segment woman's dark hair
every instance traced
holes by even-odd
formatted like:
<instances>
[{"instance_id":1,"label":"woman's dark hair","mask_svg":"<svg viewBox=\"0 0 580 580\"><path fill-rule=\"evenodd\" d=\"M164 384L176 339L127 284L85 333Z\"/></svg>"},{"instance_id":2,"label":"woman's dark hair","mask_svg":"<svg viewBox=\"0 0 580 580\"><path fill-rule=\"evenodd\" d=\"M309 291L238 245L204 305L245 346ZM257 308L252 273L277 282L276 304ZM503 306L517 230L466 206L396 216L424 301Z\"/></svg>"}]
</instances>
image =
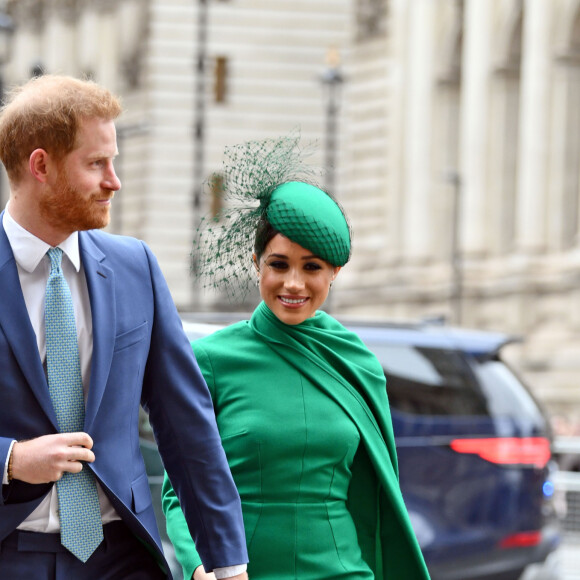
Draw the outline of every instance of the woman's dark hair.
<instances>
[{"instance_id":1,"label":"woman's dark hair","mask_svg":"<svg viewBox=\"0 0 580 580\"><path fill-rule=\"evenodd\" d=\"M260 219L260 220L256 229L256 233L254 247L254 252L258 260L260 259L270 241L280 232L270 224L270 222L264 217Z\"/></svg>"}]
</instances>

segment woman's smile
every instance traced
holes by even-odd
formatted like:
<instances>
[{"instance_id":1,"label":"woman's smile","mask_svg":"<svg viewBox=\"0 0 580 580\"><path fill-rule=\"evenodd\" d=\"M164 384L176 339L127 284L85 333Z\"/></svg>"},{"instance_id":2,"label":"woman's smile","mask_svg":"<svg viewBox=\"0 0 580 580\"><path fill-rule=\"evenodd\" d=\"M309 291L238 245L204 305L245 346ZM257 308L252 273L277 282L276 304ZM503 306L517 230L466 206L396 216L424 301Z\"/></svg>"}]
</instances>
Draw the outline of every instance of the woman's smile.
<instances>
[{"instance_id":1,"label":"woman's smile","mask_svg":"<svg viewBox=\"0 0 580 580\"><path fill-rule=\"evenodd\" d=\"M308 297L300 298L296 298L285 296L278 296L279 300L286 306L291 308L295 308L299 307L303 305L308 301Z\"/></svg>"}]
</instances>

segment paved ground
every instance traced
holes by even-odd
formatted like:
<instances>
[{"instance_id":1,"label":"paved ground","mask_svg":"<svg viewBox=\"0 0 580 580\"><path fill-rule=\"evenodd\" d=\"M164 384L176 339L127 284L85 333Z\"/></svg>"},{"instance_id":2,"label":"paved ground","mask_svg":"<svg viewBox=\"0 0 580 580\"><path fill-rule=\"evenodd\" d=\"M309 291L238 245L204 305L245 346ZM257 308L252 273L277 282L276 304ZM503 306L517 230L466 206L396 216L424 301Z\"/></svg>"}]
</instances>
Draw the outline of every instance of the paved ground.
<instances>
[{"instance_id":1,"label":"paved ground","mask_svg":"<svg viewBox=\"0 0 580 580\"><path fill-rule=\"evenodd\" d=\"M560 551L560 562L562 574L562 580L580 580L580 534L575 537L566 536Z\"/></svg>"}]
</instances>

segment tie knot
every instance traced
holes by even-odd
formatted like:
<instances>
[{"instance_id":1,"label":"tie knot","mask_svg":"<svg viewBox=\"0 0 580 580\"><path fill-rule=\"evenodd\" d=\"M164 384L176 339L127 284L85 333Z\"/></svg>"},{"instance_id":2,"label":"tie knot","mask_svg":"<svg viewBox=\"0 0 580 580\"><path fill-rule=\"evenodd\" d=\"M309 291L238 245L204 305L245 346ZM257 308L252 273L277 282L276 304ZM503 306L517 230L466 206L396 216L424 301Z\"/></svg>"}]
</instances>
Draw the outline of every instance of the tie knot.
<instances>
[{"instance_id":1,"label":"tie knot","mask_svg":"<svg viewBox=\"0 0 580 580\"><path fill-rule=\"evenodd\" d=\"M61 248L50 248L47 253L51 262L51 273L58 272L61 266L62 258L63 253Z\"/></svg>"}]
</instances>

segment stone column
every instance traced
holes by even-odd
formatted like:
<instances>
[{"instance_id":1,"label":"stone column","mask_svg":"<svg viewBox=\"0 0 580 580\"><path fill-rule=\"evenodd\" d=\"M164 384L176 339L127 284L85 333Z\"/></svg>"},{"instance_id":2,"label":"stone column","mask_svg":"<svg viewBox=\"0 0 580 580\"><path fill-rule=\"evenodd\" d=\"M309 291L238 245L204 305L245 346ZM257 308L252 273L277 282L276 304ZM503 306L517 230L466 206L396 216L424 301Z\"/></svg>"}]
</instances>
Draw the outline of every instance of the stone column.
<instances>
[{"instance_id":1,"label":"stone column","mask_svg":"<svg viewBox=\"0 0 580 580\"><path fill-rule=\"evenodd\" d=\"M461 119L460 138L460 174L462 186L461 195L461 218L460 236L464 253L468 256L481 255L485 249L485 226L484 217L487 182L487 153L489 117L489 87L491 70L492 36L492 19L493 1L465 0L465 21L462 69Z\"/></svg>"},{"instance_id":2,"label":"stone column","mask_svg":"<svg viewBox=\"0 0 580 580\"><path fill-rule=\"evenodd\" d=\"M118 13L120 2L111 2L111 0L98 0L97 5L99 22L98 27L99 50L97 56L97 61L95 66L96 78L99 82L103 84L113 92L118 92L119 80L118 72L120 67L119 39L122 32L119 26L119 22Z\"/></svg>"},{"instance_id":3,"label":"stone column","mask_svg":"<svg viewBox=\"0 0 580 580\"><path fill-rule=\"evenodd\" d=\"M39 64L45 64L38 62L38 54L42 52L40 48L40 37L46 9L44 3L39 0L20 0L10 5L10 14L13 18L16 26L13 41L11 61L6 65L7 81L18 83L23 82L29 78L33 67Z\"/></svg>"},{"instance_id":4,"label":"stone column","mask_svg":"<svg viewBox=\"0 0 580 580\"><path fill-rule=\"evenodd\" d=\"M75 23L78 17L78 13L76 0L50 0L46 5L45 12L46 24L42 41L42 54L44 55L46 72L60 74L65 73L74 75L79 74L76 58L77 52L76 48Z\"/></svg>"},{"instance_id":5,"label":"stone column","mask_svg":"<svg viewBox=\"0 0 580 580\"><path fill-rule=\"evenodd\" d=\"M549 139L550 43L550 27L552 7L550 2L534 0L525 0L524 13L522 64L521 85L519 183L516 213L516 245L519 250L527 253L540 251L546 247L546 216L547 166Z\"/></svg>"},{"instance_id":6,"label":"stone column","mask_svg":"<svg viewBox=\"0 0 580 580\"><path fill-rule=\"evenodd\" d=\"M390 57L385 75L390 77L390 94L387 104L387 113L389 120L389 130L386 157L389 161L387 175L387 186L389 194L387 217L387 227L390 244L385 250L392 261L398 261L403 251L403 239L405 227L402 218L404 205L405 177L404 167L405 163L404 145L405 141L405 124L406 80L408 69L406 61L407 46L407 32L410 7L407 0L392 0L389 5L389 17L390 31L389 35Z\"/></svg>"},{"instance_id":7,"label":"stone column","mask_svg":"<svg viewBox=\"0 0 580 580\"><path fill-rule=\"evenodd\" d=\"M408 46L405 123L405 188L398 193L404 197L403 221L404 225L403 234L405 258L413 260L423 260L429 257L431 246L431 229L432 219L429 211L431 200L431 139L433 91L433 56L435 48L434 32L435 28L434 17L435 6L432 0L414 0L411 5L408 21Z\"/></svg>"},{"instance_id":8,"label":"stone column","mask_svg":"<svg viewBox=\"0 0 580 580\"><path fill-rule=\"evenodd\" d=\"M98 15L93 4L85 0L79 17L78 30L78 37L83 40L77 44L78 62L81 73L87 75L93 76L97 73L96 69L101 43L99 37L99 20Z\"/></svg>"},{"instance_id":9,"label":"stone column","mask_svg":"<svg viewBox=\"0 0 580 580\"><path fill-rule=\"evenodd\" d=\"M548 176L546 185L547 193L546 207L547 223L547 251L558 252L565 248L565 223L573 216L567 215L565 203L566 193L569 189L569 161L571 157L569 151L570 140L576 138L570 124L571 108L578 105L570 101L570 79L575 67L575 61L566 53L558 56L554 64L551 99L550 130L550 150Z\"/></svg>"}]
</instances>

